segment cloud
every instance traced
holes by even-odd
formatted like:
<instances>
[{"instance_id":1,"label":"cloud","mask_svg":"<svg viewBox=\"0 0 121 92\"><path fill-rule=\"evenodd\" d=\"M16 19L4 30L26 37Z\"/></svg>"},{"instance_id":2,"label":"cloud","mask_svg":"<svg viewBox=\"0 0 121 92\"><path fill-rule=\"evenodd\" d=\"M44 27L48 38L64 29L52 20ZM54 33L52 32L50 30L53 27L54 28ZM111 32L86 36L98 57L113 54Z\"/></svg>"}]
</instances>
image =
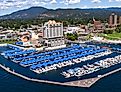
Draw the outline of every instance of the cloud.
<instances>
[{"instance_id":1,"label":"cloud","mask_svg":"<svg viewBox=\"0 0 121 92\"><path fill-rule=\"evenodd\" d=\"M63 7L63 6L63 5L67 5L67 6L64 6L64 7L67 7L68 9L68 5L72 5L74 4L75 6L73 7L76 7L76 4L79 4L77 5L79 8L79 6L78 6L80 4L80 9L82 6L83 8L90 7L94 7L92 3L103 3L103 1L106 1L104 0L0 0L0 10L5 10L6 9L10 10L11 8L14 9L19 9L20 8L21 9L30 7L35 6L41 6L45 7L46 6L51 8L52 6L52 8L55 7L51 5L54 4L61 4L57 7L59 8ZM113 3L118 2L116 3L121 2L121 0L107 0L109 3L107 3L107 6L110 6L108 4L112 3L111 4L112 6L115 5L115 6L117 5L110 2L115 2ZM86 3L85 2L87 2L87 5L85 5ZM85 4L82 3L84 2ZM102 6L104 7L103 4ZM101 8L101 4L100 5Z\"/></svg>"},{"instance_id":2,"label":"cloud","mask_svg":"<svg viewBox=\"0 0 121 92\"><path fill-rule=\"evenodd\" d=\"M56 4L58 2L55 0L50 1L51 4Z\"/></svg>"},{"instance_id":3,"label":"cloud","mask_svg":"<svg viewBox=\"0 0 121 92\"><path fill-rule=\"evenodd\" d=\"M109 2L112 2L112 0L109 0Z\"/></svg>"},{"instance_id":4,"label":"cloud","mask_svg":"<svg viewBox=\"0 0 121 92\"><path fill-rule=\"evenodd\" d=\"M10 9L10 8L21 8L21 7L26 7L29 6L29 7L32 7L32 6L43 6L46 5L48 1L52 3L55 3L56 2L56 0L0 0L0 9L5 10L5 9ZM51 2L52 1L52 2Z\"/></svg>"},{"instance_id":5,"label":"cloud","mask_svg":"<svg viewBox=\"0 0 121 92\"><path fill-rule=\"evenodd\" d=\"M0 2L0 9L6 9L14 7L16 7L20 6L18 7L22 6L21 7L25 5L27 5L28 1L26 0L22 1L24 0L18 0L20 1L14 0L3 0L3 2Z\"/></svg>"},{"instance_id":6,"label":"cloud","mask_svg":"<svg viewBox=\"0 0 121 92\"><path fill-rule=\"evenodd\" d=\"M109 0L109 2L121 2L121 0Z\"/></svg>"},{"instance_id":7,"label":"cloud","mask_svg":"<svg viewBox=\"0 0 121 92\"><path fill-rule=\"evenodd\" d=\"M81 0L64 0L61 2L60 3L66 4L64 5L75 4L80 3Z\"/></svg>"},{"instance_id":8,"label":"cloud","mask_svg":"<svg viewBox=\"0 0 121 92\"><path fill-rule=\"evenodd\" d=\"M93 3L100 3L102 1L100 0L92 0Z\"/></svg>"}]
</instances>

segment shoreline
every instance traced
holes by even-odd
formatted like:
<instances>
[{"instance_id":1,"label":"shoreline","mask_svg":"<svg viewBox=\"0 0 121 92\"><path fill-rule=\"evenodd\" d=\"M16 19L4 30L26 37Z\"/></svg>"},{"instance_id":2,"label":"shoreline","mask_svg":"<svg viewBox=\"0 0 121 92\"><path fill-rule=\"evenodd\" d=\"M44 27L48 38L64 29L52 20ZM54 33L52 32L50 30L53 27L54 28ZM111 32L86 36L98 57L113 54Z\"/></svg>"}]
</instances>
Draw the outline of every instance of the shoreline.
<instances>
[{"instance_id":1,"label":"shoreline","mask_svg":"<svg viewBox=\"0 0 121 92\"><path fill-rule=\"evenodd\" d=\"M76 87L80 87L89 88L99 80L105 77L110 75L119 71L121 71L121 68L114 70L105 74L100 76L101 77L98 77L87 79L74 81L61 83L62 82L56 82L52 81L42 80L31 78L28 77L15 72L15 71L10 70L10 68L8 67L6 67L1 64L0 65L1 68L9 73L19 77L25 80L35 82L42 83L51 84L65 86Z\"/></svg>"},{"instance_id":2,"label":"shoreline","mask_svg":"<svg viewBox=\"0 0 121 92\"><path fill-rule=\"evenodd\" d=\"M5 44L0 44L0 48L2 46L7 46L7 43L3 43Z\"/></svg>"},{"instance_id":3,"label":"shoreline","mask_svg":"<svg viewBox=\"0 0 121 92\"><path fill-rule=\"evenodd\" d=\"M121 40L110 40L106 39L104 40L100 39L102 40L93 39L92 41L97 42L110 44L121 44Z\"/></svg>"}]
</instances>

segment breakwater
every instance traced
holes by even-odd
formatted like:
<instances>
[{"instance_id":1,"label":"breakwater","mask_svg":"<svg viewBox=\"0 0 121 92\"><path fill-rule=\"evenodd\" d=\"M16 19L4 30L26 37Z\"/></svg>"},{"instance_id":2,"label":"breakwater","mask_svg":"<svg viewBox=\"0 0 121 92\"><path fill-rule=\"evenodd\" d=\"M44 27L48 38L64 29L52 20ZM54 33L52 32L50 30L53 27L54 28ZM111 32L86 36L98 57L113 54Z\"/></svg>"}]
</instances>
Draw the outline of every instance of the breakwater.
<instances>
[{"instance_id":1,"label":"breakwater","mask_svg":"<svg viewBox=\"0 0 121 92\"><path fill-rule=\"evenodd\" d=\"M81 80L68 82L63 83L59 82L50 81L46 80L42 80L30 78L28 77L15 72L16 71L12 71L9 67L6 67L1 64L0 63L0 67L9 73L13 74L14 75L29 81L37 82L41 83L45 83L57 85L66 86L80 87L91 87L94 83L100 79L110 75L119 71L121 71L121 68L115 70L100 76L100 77L93 78Z\"/></svg>"}]
</instances>

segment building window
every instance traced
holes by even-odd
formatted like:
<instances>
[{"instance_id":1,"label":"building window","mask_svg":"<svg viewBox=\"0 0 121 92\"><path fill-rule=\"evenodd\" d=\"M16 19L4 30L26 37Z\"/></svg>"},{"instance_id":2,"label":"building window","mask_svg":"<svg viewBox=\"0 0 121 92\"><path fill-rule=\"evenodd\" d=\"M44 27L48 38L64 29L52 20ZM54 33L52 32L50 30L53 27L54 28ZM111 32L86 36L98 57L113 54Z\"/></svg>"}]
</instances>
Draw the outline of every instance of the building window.
<instances>
[{"instance_id":1,"label":"building window","mask_svg":"<svg viewBox=\"0 0 121 92\"><path fill-rule=\"evenodd\" d=\"M53 36L55 37L56 36L55 27L53 27Z\"/></svg>"},{"instance_id":2,"label":"building window","mask_svg":"<svg viewBox=\"0 0 121 92\"><path fill-rule=\"evenodd\" d=\"M47 39L49 36L49 30L47 28Z\"/></svg>"},{"instance_id":3,"label":"building window","mask_svg":"<svg viewBox=\"0 0 121 92\"><path fill-rule=\"evenodd\" d=\"M52 28L50 28L50 37L52 37Z\"/></svg>"}]
</instances>

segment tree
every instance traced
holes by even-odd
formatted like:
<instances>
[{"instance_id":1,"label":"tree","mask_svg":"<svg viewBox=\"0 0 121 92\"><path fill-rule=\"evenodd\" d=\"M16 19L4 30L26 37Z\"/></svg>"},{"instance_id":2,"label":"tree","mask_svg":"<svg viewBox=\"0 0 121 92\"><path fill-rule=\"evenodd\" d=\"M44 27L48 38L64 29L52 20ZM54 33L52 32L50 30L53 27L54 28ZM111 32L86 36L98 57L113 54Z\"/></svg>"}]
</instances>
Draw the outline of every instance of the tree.
<instances>
[{"instance_id":1,"label":"tree","mask_svg":"<svg viewBox=\"0 0 121 92\"><path fill-rule=\"evenodd\" d=\"M111 34L115 31L113 30L104 30L104 33L107 34Z\"/></svg>"},{"instance_id":2,"label":"tree","mask_svg":"<svg viewBox=\"0 0 121 92\"><path fill-rule=\"evenodd\" d=\"M121 25L120 25L114 30L118 33L121 33Z\"/></svg>"},{"instance_id":3,"label":"tree","mask_svg":"<svg viewBox=\"0 0 121 92\"><path fill-rule=\"evenodd\" d=\"M77 40L78 38L78 34L77 33L71 34L73 33L67 33L67 39L73 41Z\"/></svg>"}]
</instances>

